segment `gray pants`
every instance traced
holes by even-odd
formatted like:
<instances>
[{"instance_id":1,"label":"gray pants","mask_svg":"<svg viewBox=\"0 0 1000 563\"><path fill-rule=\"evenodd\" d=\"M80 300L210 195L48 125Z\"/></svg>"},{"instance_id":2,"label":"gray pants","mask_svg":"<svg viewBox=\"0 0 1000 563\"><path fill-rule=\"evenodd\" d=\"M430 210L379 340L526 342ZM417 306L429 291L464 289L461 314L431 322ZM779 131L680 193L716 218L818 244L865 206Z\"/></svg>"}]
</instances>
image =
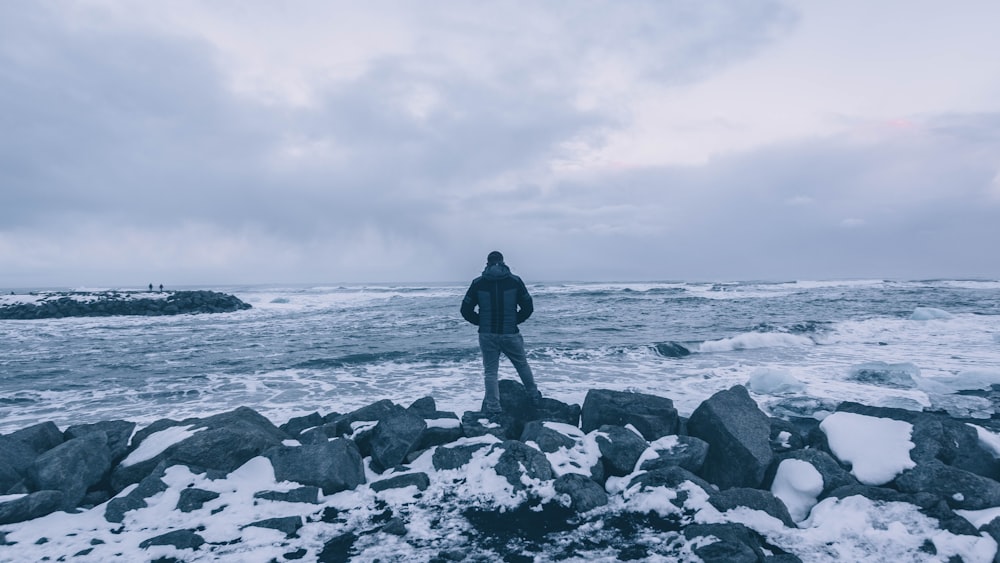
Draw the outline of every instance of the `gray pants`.
<instances>
[{"instance_id":1,"label":"gray pants","mask_svg":"<svg viewBox=\"0 0 1000 563\"><path fill-rule=\"evenodd\" d=\"M499 334L479 333L479 342L483 357L485 380L485 397L483 403L483 409L500 409L498 379L499 359L501 352L510 360L525 387L530 393L537 390L533 375L526 358L523 339L520 333L508 334Z\"/></svg>"}]
</instances>

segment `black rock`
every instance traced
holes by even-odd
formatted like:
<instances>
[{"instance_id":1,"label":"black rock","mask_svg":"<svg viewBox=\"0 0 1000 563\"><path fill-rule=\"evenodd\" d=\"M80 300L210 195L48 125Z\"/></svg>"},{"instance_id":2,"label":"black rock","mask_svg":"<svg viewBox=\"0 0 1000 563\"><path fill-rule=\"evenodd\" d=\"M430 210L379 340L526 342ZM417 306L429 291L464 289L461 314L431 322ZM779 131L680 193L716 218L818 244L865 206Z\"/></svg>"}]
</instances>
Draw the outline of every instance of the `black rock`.
<instances>
[{"instance_id":1,"label":"black rock","mask_svg":"<svg viewBox=\"0 0 1000 563\"><path fill-rule=\"evenodd\" d=\"M502 379L498 381L499 393L499 398L502 410L507 415L521 422L536 419L536 406L532 399L523 385L519 382L508 379ZM520 434L520 427L517 433Z\"/></svg>"},{"instance_id":2,"label":"black rock","mask_svg":"<svg viewBox=\"0 0 1000 563\"><path fill-rule=\"evenodd\" d=\"M0 436L0 493L6 494L26 477L28 469L39 454L30 446L19 440L13 439L7 436Z\"/></svg>"},{"instance_id":3,"label":"black rock","mask_svg":"<svg viewBox=\"0 0 1000 563\"><path fill-rule=\"evenodd\" d=\"M202 508L204 504L219 497L219 493L191 487L183 489L180 494L176 509L182 512L191 512Z\"/></svg>"},{"instance_id":4,"label":"black rock","mask_svg":"<svg viewBox=\"0 0 1000 563\"><path fill-rule=\"evenodd\" d=\"M691 354L690 350L684 346L676 342L670 341L671 342L658 343L654 346L658 354L664 357L673 358L678 358L685 357Z\"/></svg>"},{"instance_id":5,"label":"black rock","mask_svg":"<svg viewBox=\"0 0 1000 563\"><path fill-rule=\"evenodd\" d=\"M403 408L387 399L383 399L351 412L337 417L335 421L338 436L345 435L349 435L353 433L351 426L355 423L365 421L376 422L381 420L387 415L398 411Z\"/></svg>"},{"instance_id":6,"label":"black rock","mask_svg":"<svg viewBox=\"0 0 1000 563\"><path fill-rule=\"evenodd\" d=\"M142 549L146 549L152 546L160 546L167 545L172 546L178 549L191 549L196 550L205 543L205 539L193 530L176 530L140 542L139 547Z\"/></svg>"},{"instance_id":7,"label":"black rock","mask_svg":"<svg viewBox=\"0 0 1000 563\"><path fill-rule=\"evenodd\" d=\"M290 481L320 487L326 495L354 488L366 481L360 453L354 443L349 440L339 438L320 444L309 444L301 446L277 446L266 451L263 455L271 461L277 481Z\"/></svg>"},{"instance_id":8,"label":"black rock","mask_svg":"<svg viewBox=\"0 0 1000 563\"><path fill-rule=\"evenodd\" d=\"M463 435L470 438L474 438L490 434L502 440L515 439L520 436L524 425L523 421L517 419L505 413L491 416L479 411L468 411L463 414L460 424Z\"/></svg>"},{"instance_id":9,"label":"black rock","mask_svg":"<svg viewBox=\"0 0 1000 563\"><path fill-rule=\"evenodd\" d=\"M570 499L570 506L577 512L586 512L598 507L606 505L608 501L608 495L602 486L586 476L574 473L570 473L558 477L554 482L554 488L557 493L568 495Z\"/></svg>"},{"instance_id":10,"label":"black rock","mask_svg":"<svg viewBox=\"0 0 1000 563\"><path fill-rule=\"evenodd\" d=\"M64 492L63 508L68 510L77 506L84 497L89 487L100 482L111 469L111 457L107 442L107 434L99 431L62 443L38 456L28 469L27 480L33 490L58 490Z\"/></svg>"},{"instance_id":11,"label":"black rock","mask_svg":"<svg viewBox=\"0 0 1000 563\"><path fill-rule=\"evenodd\" d=\"M408 532L404 521L400 518L396 517L391 519L382 526L381 531L388 534L399 536L405 536Z\"/></svg>"},{"instance_id":12,"label":"black rock","mask_svg":"<svg viewBox=\"0 0 1000 563\"><path fill-rule=\"evenodd\" d=\"M744 387L738 385L727 390L719 392L702 403L692 414L688 421L688 431L690 435L700 438L709 444L709 452L700 475L721 488L740 487L759 487L774 456L770 446L770 420L758 407Z\"/></svg>"},{"instance_id":13,"label":"black rock","mask_svg":"<svg viewBox=\"0 0 1000 563\"><path fill-rule=\"evenodd\" d=\"M685 482L690 482L698 486L710 494L716 492L716 487L694 474L680 467L674 466L642 473L633 478L629 483L628 488L639 486L641 491L657 487L664 487L672 489L676 489Z\"/></svg>"},{"instance_id":14,"label":"black rock","mask_svg":"<svg viewBox=\"0 0 1000 563\"><path fill-rule=\"evenodd\" d=\"M588 433L604 425L625 426L630 424L636 428L646 440L652 441L664 436L678 433L679 418L671 400L653 395L606 390L589 390L586 396L582 410L582 431Z\"/></svg>"},{"instance_id":15,"label":"black rock","mask_svg":"<svg viewBox=\"0 0 1000 563\"><path fill-rule=\"evenodd\" d=\"M600 427L596 435L595 439L602 455L602 460L607 474L613 476L624 476L634 471L636 463L648 446L647 441L631 430L618 426L605 425Z\"/></svg>"},{"instance_id":16,"label":"black rock","mask_svg":"<svg viewBox=\"0 0 1000 563\"><path fill-rule=\"evenodd\" d=\"M717 540L695 548L694 552L705 563L757 563L764 560L764 554L756 534L741 524L735 523L725 523L721 524L694 524L683 528L683 534L689 541L699 537Z\"/></svg>"},{"instance_id":17,"label":"black rock","mask_svg":"<svg viewBox=\"0 0 1000 563\"><path fill-rule=\"evenodd\" d=\"M557 451L561 448L571 448L576 444L575 440L553 429L546 427L543 421L531 421L525 424L524 429L520 437L520 441L525 442L534 442L542 452L553 453Z\"/></svg>"},{"instance_id":18,"label":"black rock","mask_svg":"<svg viewBox=\"0 0 1000 563\"><path fill-rule=\"evenodd\" d=\"M46 490L31 493L13 500L0 502L0 525L21 522L41 517L61 509L64 505L64 495L62 491L54 490Z\"/></svg>"},{"instance_id":19,"label":"black rock","mask_svg":"<svg viewBox=\"0 0 1000 563\"><path fill-rule=\"evenodd\" d=\"M943 499L952 509L978 510L1000 506L1000 483L964 470L948 466L936 460L921 464L900 474L894 481L895 486L901 491L910 493L929 492Z\"/></svg>"},{"instance_id":20,"label":"black rock","mask_svg":"<svg viewBox=\"0 0 1000 563\"><path fill-rule=\"evenodd\" d=\"M414 402L406 409L424 418L434 418L437 411L436 403L432 396L424 396Z\"/></svg>"},{"instance_id":21,"label":"black rock","mask_svg":"<svg viewBox=\"0 0 1000 563\"><path fill-rule=\"evenodd\" d=\"M435 446L449 444L465 436L457 416L453 413L447 413L435 412L432 418L425 419L427 422L427 426L421 434L415 446L412 449L410 453L428 449ZM438 425L435 421L445 421L452 424L444 425Z\"/></svg>"},{"instance_id":22,"label":"black rock","mask_svg":"<svg viewBox=\"0 0 1000 563\"><path fill-rule=\"evenodd\" d=\"M36 455L43 453L61 444L64 440L63 434L53 422L43 422L19 430L7 435L7 437L21 442L31 448Z\"/></svg>"},{"instance_id":23,"label":"black rock","mask_svg":"<svg viewBox=\"0 0 1000 563\"><path fill-rule=\"evenodd\" d=\"M709 446L704 440L691 436L677 436L677 444L669 448L656 448L657 458L645 460L641 465L640 469L646 471L673 466L678 466L694 473L701 471L707 457Z\"/></svg>"},{"instance_id":24,"label":"black rock","mask_svg":"<svg viewBox=\"0 0 1000 563\"><path fill-rule=\"evenodd\" d=\"M829 495L831 491L840 487L858 485L858 480L843 467L829 454L824 451L813 449L806 449L793 451L780 455L767 473L765 483L769 488L773 480L777 469L783 461L791 459L805 462L811 464L823 478L823 489L819 498L824 498Z\"/></svg>"},{"instance_id":25,"label":"black rock","mask_svg":"<svg viewBox=\"0 0 1000 563\"><path fill-rule=\"evenodd\" d=\"M107 437L107 443L113 463L122 459L128 450L129 442L135 428L136 423L122 420L104 421L92 424L86 424L70 426L64 433L65 440L77 438L96 432L104 432Z\"/></svg>"},{"instance_id":26,"label":"black rock","mask_svg":"<svg viewBox=\"0 0 1000 563\"><path fill-rule=\"evenodd\" d=\"M419 444L427 425L422 417L410 411L401 409L386 416L374 427L370 441L371 447L372 467L377 471L387 469L398 465L405 459L406 455L415 449Z\"/></svg>"},{"instance_id":27,"label":"black rock","mask_svg":"<svg viewBox=\"0 0 1000 563\"><path fill-rule=\"evenodd\" d=\"M256 527L272 529L282 532L288 537L294 537L297 532L303 525L301 516L290 516L288 517L280 517L267 519L251 523L241 528Z\"/></svg>"},{"instance_id":28,"label":"black rock","mask_svg":"<svg viewBox=\"0 0 1000 563\"><path fill-rule=\"evenodd\" d=\"M274 491L261 491L254 494L254 498L264 500L286 502L315 504L319 504L318 498L321 490L315 486L303 486L286 492Z\"/></svg>"},{"instance_id":29,"label":"black rock","mask_svg":"<svg viewBox=\"0 0 1000 563\"><path fill-rule=\"evenodd\" d=\"M429 487L430 483L428 475L422 472L410 473L400 475L374 482L370 486L373 491L378 492L390 489L403 488L410 486L416 486L418 490L423 491Z\"/></svg>"},{"instance_id":30,"label":"black rock","mask_svg":"<svg viewBox=\"0 0 1000 563\"><path fill-rule=\"evenodd\" d=\"M722 513L740 506L762 511L774 517L790 528L796 528L797 526L791 517L785 504L779 499L769 492L757 489L747 488L731 488L726 490L712 493L709 498L710 504Z\"/></svg>"},{"instance_id":31,"label":"black rock","mask_svg":"<svg viewBox=\"0 0 1000 563\"><path fill-rule=\"evenodd\" d=\"M325 424L324 418L316 412L308 415L290 418L288 422L278 427L279 429L295 439L305 430L315 427L321 426Z\"/></svg>"},{"instance_id":32,"label":"black rock","mask_svg":"<svg viewBox=\"0 0 1000 563\"><path fill-rule=\"evenodd\" d=\"M497 474L504 477L516 490L524 489L525 485L522 481L522 476L543 481L552 480L554 476L550 462L542 452L515 440L508 440L499 445L504 451L499 458L494 468Z\"/></svg>"},{"instance_id":33,"label":"black rock","mask_svg":"<svg viewBox=\"0 0 1000 563\"><path fill-rule=\"evenodd\" d=\"M162 480L166 467L166 463L161 461L152 472L139 482L138 486L125 495L116 497L110 500L105 509L104 517L108 522L117 523L123 522L125 513L131 510L147 507L146 499L166 490L167 486Z\"/></svg>"},{"instance_id":34,"label":"black rock","mask_svg":"<svg viewBox=\"0 0 1000 563\"><path fill-rule=\"evenodd\" d=\"M432 463L436 471L459 469L470 462L475 452L481 449L489 447L489 444L471 444L448 447L439 447L435 448L432 458Z\"/></svg>"}]
</instances>

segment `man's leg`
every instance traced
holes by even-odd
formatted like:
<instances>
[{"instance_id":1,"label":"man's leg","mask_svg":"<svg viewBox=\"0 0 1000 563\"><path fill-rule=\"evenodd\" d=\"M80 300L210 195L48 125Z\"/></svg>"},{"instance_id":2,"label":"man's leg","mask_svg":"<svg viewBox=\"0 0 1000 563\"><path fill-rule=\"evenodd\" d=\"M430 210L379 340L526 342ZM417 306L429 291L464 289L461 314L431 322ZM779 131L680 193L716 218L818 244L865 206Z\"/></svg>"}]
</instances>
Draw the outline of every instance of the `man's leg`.
<instances>
[{"instance_id":1,"label":"man's leg","mask_svg":"<svg viewBox=\"0 0 1000 563\"><path fill-rule=\"evenodd\" d=\"M527 361L524 347L523 338L521 333L502 335L502 344L501 349L511 362L518 374L529 395L535 401L541 398L540 394L535 383L531 369Z\"/></svg>"},{"instance_id":2,"label":"man's leg","mask_svg":"<svg viewBox=\"0 0 1000 563\"><path fill-rule=\"evenodd\" d=\"M501 349L500 335L479 333L479 342L483 358L485 389L485 396L482 404L481 411L489 413L497 413L501 411L499 396L498 379L499 357Z\"/></svg>"}]
</instances>

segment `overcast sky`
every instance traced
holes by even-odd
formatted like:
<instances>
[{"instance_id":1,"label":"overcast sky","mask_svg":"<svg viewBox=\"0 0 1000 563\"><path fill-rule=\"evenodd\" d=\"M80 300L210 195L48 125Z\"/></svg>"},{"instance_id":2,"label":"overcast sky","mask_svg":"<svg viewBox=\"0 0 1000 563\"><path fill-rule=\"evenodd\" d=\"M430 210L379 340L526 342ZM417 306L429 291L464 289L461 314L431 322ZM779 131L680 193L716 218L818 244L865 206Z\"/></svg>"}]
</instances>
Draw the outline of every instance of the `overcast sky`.
<instances>
[{"instance_id":1,"label":"overcast sky","mask_svg":"<svg viewBox=\"0 0 1000 563\"><path fill-rule=\"evenodd\" d=\"M524 280L778 280L848 278L1000 277L1000 4L994 0L772 1L691 0L430 2L78 1L0 1L0 287L438 281L466 281L479 273L489 250L499 249Z\"/></svg>"}]
</instances>

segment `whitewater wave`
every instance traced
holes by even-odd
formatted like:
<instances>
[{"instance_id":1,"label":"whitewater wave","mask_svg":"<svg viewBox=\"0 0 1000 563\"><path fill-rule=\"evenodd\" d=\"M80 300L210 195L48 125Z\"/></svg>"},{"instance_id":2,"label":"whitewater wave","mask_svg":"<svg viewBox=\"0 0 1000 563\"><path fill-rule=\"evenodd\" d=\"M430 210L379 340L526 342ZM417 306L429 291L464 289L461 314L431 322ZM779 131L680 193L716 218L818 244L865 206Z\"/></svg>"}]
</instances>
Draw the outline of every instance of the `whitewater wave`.
<instances>
[{"instance_id":1,"label":"whitewater wave","mask_svg":"<svg viewBox=\"0 0 1000 563\"><path fill-rule=\"evenodd\" d=\"M734 337L704 342L699 345L698 352L703 353L729 352L742 350L781 347L810 346L817 344L812 338L796 334L782 333L765 333L751 332L738 335Z\"/></svg>"}]
</instances>

